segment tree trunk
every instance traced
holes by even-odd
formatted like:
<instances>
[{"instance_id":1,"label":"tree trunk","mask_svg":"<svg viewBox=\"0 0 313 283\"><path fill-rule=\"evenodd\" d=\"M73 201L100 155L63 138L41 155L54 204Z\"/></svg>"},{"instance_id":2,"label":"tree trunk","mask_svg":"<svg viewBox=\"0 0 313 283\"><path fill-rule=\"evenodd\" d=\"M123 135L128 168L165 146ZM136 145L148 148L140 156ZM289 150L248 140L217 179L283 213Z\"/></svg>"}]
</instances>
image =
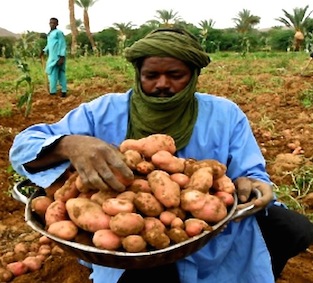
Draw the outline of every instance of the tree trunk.
<instances>
[{"instance_id":1,"label":"tree trunk","mask_svg":"<svg viewBox=\"0 0 313 283\"><path fill-rule=\"evenodd\" d=\"M86 32L86 34L90 42L94 53L98 52L97 51L96 45L92 34L90 29L89 18L88 12L85 8L84 10L84 24Z\"/></svg>"},{"instance_id":2,"label":"tree trunk","mask_svg":"<svg viewBox=\"0 0 313 283\"><path fill-rule=\"evenodd\" d=\"M71 45L71 55L75 55L77 51L77 41L78 31L76 25L75 13L74 8L74 0L69 0L69 10L70 24L72 40Z\"/></svg>"},{"instance_id":3,"label":"tree trunk","mask_svg":"<svg viewBox=\"0 0 313 283\"><path fill-rule=\"evenodd\" d=\"M295 35L294 36L294 50L296 51L300 51L302 45L304 40L304 34L300 31L296 31Z\"/></svg>"}]
</instances>

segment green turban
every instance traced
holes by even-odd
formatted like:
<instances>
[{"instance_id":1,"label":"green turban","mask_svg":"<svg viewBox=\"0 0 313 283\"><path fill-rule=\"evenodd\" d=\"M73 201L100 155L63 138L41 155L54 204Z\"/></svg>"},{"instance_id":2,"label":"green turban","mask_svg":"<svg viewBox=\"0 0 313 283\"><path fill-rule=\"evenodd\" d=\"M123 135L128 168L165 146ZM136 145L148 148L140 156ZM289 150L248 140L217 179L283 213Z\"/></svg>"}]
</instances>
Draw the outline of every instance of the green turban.
<instances>
[{"instance_id":1,"label":"green turban","mask_svg":"<svg viewBox=\"0 0 313 283\"><path fill-rule=\"evenodd\" d=\"M133 64L136 74L136 81L130 103L130 114L127 134L126 138L138 139L149 135L158 133L167 134L173 137L175 141L177 149L180 149L187 145L191 137L194 125L196 121L198 113L198 106L197 101L194 95L201 68L205 67L211 62L208 54L204 52L196 37L185 30L181 29L167 29L158 29L150 33L145 37L137 41L130 47L125 49L125 56L127 60ZM178 93L171 97L157 97L147 96L141 89L139 64L145 57L172 57L180 60L186 63L190 67L193 72L192 78L186 87Z\"/></svg>"}]
</instances>

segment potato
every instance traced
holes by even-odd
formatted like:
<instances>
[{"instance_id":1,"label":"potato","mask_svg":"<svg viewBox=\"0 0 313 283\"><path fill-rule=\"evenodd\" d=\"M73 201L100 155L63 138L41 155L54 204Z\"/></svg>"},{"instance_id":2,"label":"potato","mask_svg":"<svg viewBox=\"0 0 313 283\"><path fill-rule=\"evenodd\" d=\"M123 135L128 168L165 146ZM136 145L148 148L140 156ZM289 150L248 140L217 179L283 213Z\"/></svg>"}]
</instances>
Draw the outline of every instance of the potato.
<instances>
[{"instance_id":1,"label":"potato","mask_svg":"<svg viewBox=\"0 0 313 283\"><path fill-rule=\"evenodd\" d=\"M157 249L162 249L168 247L170 244L170 239L166 234L165 232L161 231L157 228L153 228L144 232L142 235L144 239L148 244Z\"/></svg>"},{"instance_id":2,"label":"potato","mask_svg":"<svg viewBox=\"0 0 313 283\"><path fill-rule=\"evenodd\" d=\"M69 199L66 203L66 208L68 212L69 217L77 226L86 231L93 232L101 229L105 229L109 228L110 216L105 213L102 209L101 205L89 199L81 198L77 198L73 199Z\"/></svg>"},{"instance_id":3,"label":"potato","mask_svg":"<svg viewBox=\"0 0 313 283\"><path fill-rule=\"evenodd\" d=\"M218 161L213 159L196 160L191 158L187 158L185 162L185 168L184 173L188 176L190 177L194 172L200 168L205 167L209 167L212 169L213 179L216 179L222 176L226 173L226 166Z\"/></svg>"},{"instance_id":4,"label":"potato","mask_svg":"<svg viewBox=\"0 0 313 283\"><path fill-rule=\"evenodd\" d=\"M223 191L229 193L229 194L233 194L235 191L235 186L231 179L226 175L224 175L218 178L213 180L213 182L212 187L217 190L219 191Z\"/></svg>"},{"instance_id":5,"label":"potato","mask_svg":"<svg viewBox=\"0 0 313 283\"><path fill-rule=\"evenodd\" d=\"M6 267L15 277L22 275L28 272L28 268L24 262L20 261L16 261L16 262L9 263Z\"/></svg>"},{"instance_id":6,"label":"potato","mask_svg":"<svg viewBox=\"0 0 313 283\"><path fill-rule=\"evenodd\" d=\"M4 268L0 267L0 282L10 282L13 278L13 273L11 271Z\"/></svg>"},{"instance_id":7,"label":"potato","mask_svg":"<svg viewBox=\"0 0 313 283\"><path fill-rule=\"evenodd\" d=\"M34 212L44 219L46 211L48 207L53 201L54 200L47 196L39 196L37 197L32 199L31 202L31 208L33 212Z\"/></svg>"},{"instance_id":8,"label":"potato","mask_svg":"<svg viewBox=\"0 0 313 283\"><path fill-rule=\"evenodd\" d=\"M185 189L181 191L180 199L181 197L181 206L183 210L188 211L192 211L201 209L204 205L206 201L206 194L196 189Z\"/></svg>"},{"instance_id":9,"label":"potato","mask_svg":"<svg viewBox=\"0 0 313 283\"><path fill-rule=\"evenodd\" d=\"M213 177L212 168L210 167L202 167L198 169L191 175L190 180L185 187L185 189L193 189L198 190L204 193L207 193L212 186L213 182Z\"/></svg>"},{"instance_id":10,"label":"potato","mask_svg":"<svg viewBox=\"0 0 313 283\"><path fill-rule=\"evenodd\" d=\"M145 217L144 220L144 227L142 231L143 232L156 228L158 230L162 232L165 232L166 228L164 224L163 224L161 220L155 217Z\"/></svg>"},{"instance_id":11,"label":"potato","mask_svg":"<svg viewBox=\"0 0 313 283\"><path fill-rule=\"evenodd\" d=\"M140 173L141 174L146 175L152 172L155 168L155 167L152 162L146 160L142 160L144 161L139 162L136 167L136 171Z\"/></svg>"},{"instance_id":12,"label":"potato","mask_svg":"<svg viewBox=\"0 0 313 283\"><path fill-rule=\"evenodd\" d=\"M181 218L177 217L175 217L171 223L170 226L172 228L180 228L184 229L184 222Z\"/></svg>"},{"instance_id":13,"label":"potato","mask_svg":"<svg viewBox=\"0 0 313 283\"><path fill-rule=\"evenodd\" d=\"M212 231L213 229L208 223L203 220L195 218L189 218L184 221L185 226L185 230L188 236L191 237L201 234L204 231Z\"/></svg>"},{"instance_id":14,"label":"potato","mask_svg":"<svg viewBox=\"0 0 313 283\"><path fill-rule=\"evenodd\" d=\"M180 204L180 187L178 184L171 180L170 175L164 171L160 170L155 170L152 172L147 176L149 185L150 185L152 191L157 200L159 200L164 206L168 208L173 207L178 207Z\"/></svg>"},{"instance_id":15,"label":"potato","mask_svg":"<svg viewBox=\"0 0 313 283\"><path fill-rule=\"evenodd\" d=\"M103 202L107 199L116 197L119 194L115 191L110 189L106 191L99 191L93 194L91 194L93 195L89 198L93 201L101 205L102 207Z\"/></svg>"},{"instance_id":16,"label":"potato","mask_svg":"<svg viewBox=\"0 0 313 283\"><path fill-rule=\"evenodd\" d=\"M218 197L223 201L226 206L230 206L234 204L234 196L231 194L227 192L223 191L218 191L213 194Z\"/></svg>"},{"instance_id":17,"label":"potato","mask_svg":"<svg viewBox=\"0 0 313 283\"><path fill-rule=\"evenodd\" d=\"M144 192L138 192L135 197L134 202L136 208L142 213L146 216L159 216L162 211L164 211L164 208L162 204L157 200L153 194Z\"/></svg>"},{"instance_id":18,"label":"potato","mask_svg":"<svg viewBox=\"0 0 313 283\"><path fill-rule=\"evenodd\" d=\"M111 218L109 225L110 229L115 233L120 236L126 236L134 234L139 234L144 227L144 220L142 216L140 214L127 212L121 212Z\"/></svg>"},{"instance_id":19,"label":"potato","mask_svg":"<svg viewBox=\"0 0 313 283\"><path fill-rule=\"evenodd\" d=\"M123 248L128 252L136 253L139 252L144 252L146 249L147 244L143 237L139 235L130 235L124 238L123 237L122 244Z\"/></svg>"},{"instance_id":20,"label":"potato","mask_svg":"<svg viewBox=\"0 0 313 283\"><path fill-rule=\"evenodd\" d=\"M166 234L168 235L172 242L176 243L175 244L185 241L189 239L189 237L183 228L175 227L168 230Z\"/></svg>"},{"instance_id":21,"label":"potato","mask_svg":"<svg viewBox=\"0 0 313 283\"><path fill-rule=\"evenodd\" d=\"M164 225L169 226L170 226L173 220L177 217L175 213L168 211L164 211L160 214L159 218Z\"/></svg>"},{"instance_id":22,"label":"potato","mask_svg":"<svg viewBox=\"0 0 313 283\"><path fill-rule=\"evenodd\" d=\"M48 229L47 231L51 234L62 239L67 240L71 240L75 238L78 232L78 227L70 220L64 220L62 221L56 222L51 224Z\"/></svg>"},{"instance_id":23,"label":"potato","mask_svg":"<svg viewBox=\"0 0 313 283\"><path fill-rule=\"evenodd\" d=\"M115 198L109 198L103 202L102 207L103 211L109 215L113 216L121 212L133 212L135 208L134 204L130 201L125 199Z\"/></svg>"},{"instance_id":24,"label":"potato","mask_svg":"<svg viewBox=\"0 0 313 283\"><path fill-rule=\"evenodd\" d=\"M185 159L174 156L169 152L165 150L161 150L152 155L151 160L153 164L154 164L156 168L163 170L169 173L181 173L184 171L185 165Z\"/></svg>"},{"instance_id":25,"label":"potato","mask_svg":"<svg viewBox=\"0 0 313 283\"><path fill-rule=\"evenodd\" d=\"M139 163L144 160L143 159L141 155L137 150L129 149L124 152L125 160L125 162L130 169L135 170L138 163Z\"/></svg>"},{"instance_id":26,"label":"potato","mask_svg":"<svg viewBox=\"0 0 313 283\"><path fill-rule=\"evenodd\" d=\"M136 178L130 186L128 186L127 190L132 191L136 193L140 191L143 192L151 192L151 187L149 185L148 181L145 179L140 178Z\"/></svg>"},{"instance_id":27,"label":"potato","mask_svg":"<svg viewBox=\"0 0 313 283\"><path fill-rule=\"evenodd\" d=\"M69 179L66 180L63 186L56 190L54 194L54 200L60 200L64 202L66 202L68 199L77 197L78 196L80 192L77 188L75 183L77 176L77 174L72 174Z\"/></svg>"},{"instance_id":28,"label":"potato","mask_svg":"<svg viewBox=\"0 0 313 283\"><path fill-rule=\"evenodd\" d=\"M35 256L30 256L26 257L23 261L23 262L27 267L29 271L34 271L38 270L42 267L43 261L38 258Z\"/></svg>"},{"instance_id":29,"label":"potato","mask_svg":"<svg viewBox=\"0 0 313 283\"><path fill-rule=\"evenodd\" d=\"M180 187L183 188L187 185L190 180L190 178L186 175L183 173L174 173L170 175L171 180L172 180L178 184L179 184Z\"/></svg>"},{"instance_id":30,"label":"potato","mask_svg":"<svg viewBox=\"0 0 313 283\"><path fill-rule=\"evenodd\" d=\"M68 219L68 216L65 204L63 201L59 200L55 200L47 207L45 215L45 222L47 227L49 227L52 223Z\"/></svg>"},{"instance_id":31,"label":"potato","mask_svg":"<svg viewBox=\"0 0 313 283\"><path fill-rule=\"evenodd\" d=\"M201 209L197 210L192 210L191 213L195 218L201 219L209 223L216 223L220 221L226 217L227 215L227 210L226 206L221 199L216 196L208 194L206 194L206 200L204 205Z\"/></svg>"},{"instance_id":32,"label":"potato","mask_svg":"<svg viewBox=\"0 0 313 283\"><path fill-rule=\"evenodd\" d=\"M107 229L103 229L96 231L93 236L92 239L93 244L98 248L102 249L111 250L117 250L122 244L122 238L112 231L113 230Z\"/></svg>"},{"instance_id":33,"label":"potato","mask_svg":"<svg viewBox=\"0 0 313 283\"><path fill-rule=\"evenodd\" d=\"M126 191L124 192L123 192L119 194L118 194L116 198L118 199L127 200L131 202L132 204L136 195L136 193L132 191Z\"/></svg>"}]
</instances>

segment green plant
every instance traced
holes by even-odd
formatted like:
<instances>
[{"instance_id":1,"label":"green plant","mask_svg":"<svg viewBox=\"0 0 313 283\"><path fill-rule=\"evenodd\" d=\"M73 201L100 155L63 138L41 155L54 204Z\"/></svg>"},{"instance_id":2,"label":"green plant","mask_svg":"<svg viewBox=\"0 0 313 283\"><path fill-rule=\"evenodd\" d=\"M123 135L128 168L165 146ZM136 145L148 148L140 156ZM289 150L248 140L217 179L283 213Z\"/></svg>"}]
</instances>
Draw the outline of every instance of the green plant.
<instances>
[{"instance_id":1,"label":"green plant","mask_svg":"<svg viewBox=\"0 0 313 283\"><path fill-rule=\"evenodd\" d=\"M274 190L279 200L283 202L291 209L296 210L303 214L307 215L313 222L313 214L306 213L306 207L301 200L307 196L307 194L313 192L313 166L305 166L301 167L292 171L285 173L291 177L292 183L291 185L284 185L278 186L274 184Z\"/></svg>"},{"instance_id":2,"label":"green plant","mask_svg":"<svg viewBox=\"0 0 313 283\"><path fill-rule=\"evenodd\" d=\"M34 88L31 76L30 75L30 71L27 63L22 61L20 58L16 58L15 60L18 68L22 71L23 74L17 79L16 84L16 92L18 92L20 85L25 82L26 86L25 93L19 97L18 104L18 108L22 108L25 104L25 112L24 114L26 118L29 114L31 110L32 101L32 97Z\"/></svg>"},{"instance_id":3,"label":"green plant","mask_svg":"<svg viewBox=\"0 0 313 283\"><path fill-rule=\"evenodd\" d=\"M309 89L304 91L299 95L299 99L302 105L307 108L311 107L313 104L313 90Z\"/></svg>"}]
</instances>

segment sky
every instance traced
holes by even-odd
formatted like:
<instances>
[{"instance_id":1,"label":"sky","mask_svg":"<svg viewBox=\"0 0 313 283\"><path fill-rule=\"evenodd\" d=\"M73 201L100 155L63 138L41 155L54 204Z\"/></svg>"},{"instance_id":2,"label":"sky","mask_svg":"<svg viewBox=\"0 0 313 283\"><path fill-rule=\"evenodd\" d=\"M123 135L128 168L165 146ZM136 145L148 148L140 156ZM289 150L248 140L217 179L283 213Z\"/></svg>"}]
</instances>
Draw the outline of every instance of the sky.
<instances>
[{"instance_id":1,"label":"sky","mask_svg":"<svg viewBox=\"0 0 313 283\"><path fill-rule=\"evenodd\" d=\"M313 6L309 1L297 0L274 0L270 1L266 0L261 1L245 0L217 0L213 1L207 0L158 0L154 1L146 0L98 0L88 11L90 19L90 27L92 32L97 32L107 28L112 27L114 23L130 23L138 27L146 22L150 20L157 20L157 10L171 10L175 13L183 20L198 26L201 21L212 19L215 23L213 27L219 29L226 28L230 28L235 26L233 19L238 17L238 13L244 9L249 10L251 14L260 17L260 23L255 27L260 29L283 25L275 18L284 17L283 9L292 14L294 8L303 8L309 4L308 12L313 11ZM28 31L42 32L45 33L49 32L49 18L54 17L59 18L59 24L58 28L66 34L70 32L67 28L69 20L68 0L0 0L2 3L0 10L0 27L8 30L14 33L24 33ZM77 6L75 8L75 18L83 20L83 10Z\"/></svg>"}]
</instances>

